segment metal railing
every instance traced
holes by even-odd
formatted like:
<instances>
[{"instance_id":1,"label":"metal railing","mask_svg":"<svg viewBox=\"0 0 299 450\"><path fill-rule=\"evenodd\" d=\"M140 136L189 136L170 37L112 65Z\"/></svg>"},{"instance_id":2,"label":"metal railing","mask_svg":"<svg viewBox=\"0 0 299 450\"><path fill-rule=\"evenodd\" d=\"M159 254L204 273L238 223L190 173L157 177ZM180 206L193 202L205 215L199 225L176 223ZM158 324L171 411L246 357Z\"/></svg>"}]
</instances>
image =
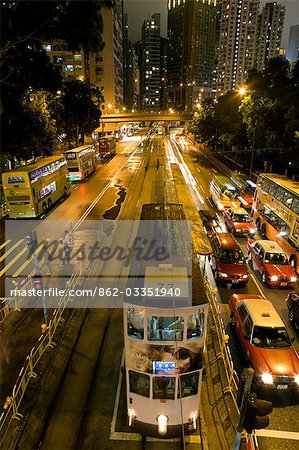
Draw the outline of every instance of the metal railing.
<instances>
[{"instance_id":1,"label":"metal railing","mask_svg":"<svg viewBox=\"0 0 299 450\"><path fill-rule=\"evenodd\" d=\"M59 324L63 320L62 316L66 307L73 299L69 294L70 289L74 289L75 286L81 282L80 277L82 276L84 267L83 261L79 266L77 272L71 276L67 283L67 287L64 294L60 299L57 307L54 311L48 326L39 338L36 346L32 348L29 355L27 356L18 376L17 380L13 388L12 395L6 399L0 419L0 445L1 445L6 435L10 425L13 419L21 420L23 416L20 411L20 407L29 382L31 378L36 378L37 376L34 371L34 369L43 355L46 349L54 346L53 338ZM16 299L11 299L13 303ZM11 307L14 307L14 302Z\"/></svg>"},{"instance_id":2,"label":"metal railing","mask_svg":"<svg viewBox=\"0 0 299 450\"><path fill-rule=\"evenodd\" d=\"M19 311L26 306L26 302L28 301L27 297L23 296L23 297L14 296L16 297L0 298L0 325L12 312L17 311ZM22 284L21 288L24 289L28 290L28 289L32 288L32 277L28 277Z\"/></svg>"}]
</instances>

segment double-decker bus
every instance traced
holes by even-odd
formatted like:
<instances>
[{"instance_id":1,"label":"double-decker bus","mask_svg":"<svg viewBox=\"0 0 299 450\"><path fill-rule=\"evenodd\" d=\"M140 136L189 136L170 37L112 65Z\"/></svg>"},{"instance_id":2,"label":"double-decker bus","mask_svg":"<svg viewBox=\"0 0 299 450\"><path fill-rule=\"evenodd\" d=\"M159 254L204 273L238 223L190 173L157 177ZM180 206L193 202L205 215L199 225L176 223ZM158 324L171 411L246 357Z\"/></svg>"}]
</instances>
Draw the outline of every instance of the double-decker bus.
<instances>
[{"instance_id":1,"label":"double-decker bus","mask_svg":"<svg viewBox=\"0 0 299 450\"><path fill-rule=\"evenodd\" d=\"M240 193L238 197L241 203L241 206L245 209L249 211L251 211L253 203L253 199L256 187L256 183L250 179L247 175L242 173L236 172L230 177L233 182L237 187Z\"/></svg>"},{"instance_id":2,"label":"double-decker bus","mask_svg":"<svg viewBox=\"0 0 299 450\"><path fill-rule=\"evenodd\" d=\"M65 156L50 156L39 160L2 174L2 181L8 212L9 218L28 218L37 217L51 209L53 204L68 193L69 187L67 165Z\"/></svg>"},{"instance_id":3,"label":"double-decker bus","mask_svg":"<svg viewBox=\"0 0 299 450\"><path fill-rule=\"evenodd\" d=\"M238 192L237 188L230 178L224 175L215 174L212 179L210 185L210 191L211 199L216 206L219 211L223 211L226 208L233 206L240 206L240 200L236 197L238 197Z\"/></svg>"},{"instance_id":4,"label":"double-decker bus","mask_svg":"<svg viewBox=\"0 0 299 450\"><path fill-rule=\"evenodd\" d=\"M103 136L105 137L100 137L97 143L98 149L98 154L100 158L108 158L112 157L115 153L116 143L116 139L112 136Z\"/></svg>"},{"instance_id":5,"label":"double-decker bus","mask_svg":"<svg viewBox=\"0 0 299 450\"><path fill-rule=\"evenodd\" d=\"M86 145L63 152L66 158L69 176L69 181L83 181L95 171L96 167L95 154L95 150L94 146L90 145Z\"/></svg>"},{"instance_id":6,"label":"double-decker bus","mask_svg":"<svg viewBox=\"0 0 299 450\"><path fill-rule=\"evenodd\" d=\"M253 205L253 217L256 225L264 237L277 242L287 255L290 263L295 270L299 273L299 183L282 175L270 174L260 174L258 178Z\"/></svg>"},{"instance_id":7,"label":"double-decker bus","mask_svg":"<svg viewBox=\"0 0 299 450\"><path fill-rule=\"evenodd\" d=\"M153 238L161 250L165 245L170 258L169 263L151 260L137 261L131 264L129 280L127 287L124 308L124 333L128 423L131 428L137 430L144 436L154 436L162 438L182 437L186 434L198 432L198 409L200 404L203 363L207 325L208 302L198 265L197 257L192 255L192 242L189 250L187 233L184 227L185 218L182 204L153 204L143 206L139 230L146 230L147 241ZM129 294L135 292L134 297Z\"/></svg>"}]
</instances>

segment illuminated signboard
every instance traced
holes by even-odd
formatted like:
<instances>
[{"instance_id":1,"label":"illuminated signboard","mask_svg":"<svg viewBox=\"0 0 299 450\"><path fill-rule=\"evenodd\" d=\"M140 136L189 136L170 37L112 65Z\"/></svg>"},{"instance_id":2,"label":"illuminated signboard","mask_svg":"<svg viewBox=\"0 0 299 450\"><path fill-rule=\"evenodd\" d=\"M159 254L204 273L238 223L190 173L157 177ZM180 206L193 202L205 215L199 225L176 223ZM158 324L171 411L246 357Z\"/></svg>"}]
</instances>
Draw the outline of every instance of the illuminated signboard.
<instances>
[{"instance_id":1,"label":"illuminated signboard","mask_svg":"<svg viewBox=\"0 0 299 450\"><path fill-rule=\"evenodd\" d=\"M175 371L175 362L157 361L153 361L153 373L156 374L160 372L171 371Z\"/></svg>"}]
</instances>

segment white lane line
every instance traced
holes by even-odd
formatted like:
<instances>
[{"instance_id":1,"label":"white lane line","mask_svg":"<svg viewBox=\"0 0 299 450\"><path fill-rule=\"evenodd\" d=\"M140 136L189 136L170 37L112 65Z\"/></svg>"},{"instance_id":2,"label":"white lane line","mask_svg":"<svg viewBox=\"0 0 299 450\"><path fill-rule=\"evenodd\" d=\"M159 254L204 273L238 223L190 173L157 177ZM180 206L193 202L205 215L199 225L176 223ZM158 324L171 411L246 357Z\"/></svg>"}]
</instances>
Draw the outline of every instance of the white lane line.
<instances>
[{"instance_id":1,"label":"white lane line","mask_svg":"<svg viewBox=\"0 0 299 450\"><path fill-rule=\"evenodd\" d=\"M211 170L216 174L217 174L217 169L216 171L213 167Z\"/></svg>"},{"instance_id":2,"label":"white lane line","mask_svg":"<svg viewBox=\"0 0 299 450\"><path fill-rule=\"evenodd\" d=\"M199 172L200 172L200 169L198 168L195 169Z\"/></svg>"},{"instance_id":3,"label":"white lane line","mask_svg":"<svg viewBox=\"0 0 299 450\"><path fill-rule=\"evenodd\" d=\"M299 433L297 432L284 431L280 430L262 429L264 430L255 430L255 435L259 436L277 438L295 440L299 441Z\"/></svg>"},{"instance_id":4,"label":"white lane line","mask_svg":"<svg viewBox=\"0 0 299 450\"><path fill-rule=\"evenodd\" d=\"M4 247L10 242L11 242L11 239L8 239L7 241L3 243L0 247L0 250Z\"/></svg>"},{"instance_id":5,"label":"white lane line","mask_svg":"<svg viewBox=\"0 0 299 450\"><path fill-rule=\"evenodd\" d=\"M255 275L254 274L250 274L250 276L251 276L259 291L263 298L266 298L264 293L260 287L258 283L258 281Z\"/></svg>"},{"instance_id":6,"label":"white lane line","mask_svg":"<svg viewBox=\"0 0 299 450\"><path fill-rule=\"evenodd\" d=\"M7 256L17 247L23 242L24 242L24 239L21 239L15 243L5 254L0 257L0 262L4 260L6 257Z\"/></svg>"}]
</instances>

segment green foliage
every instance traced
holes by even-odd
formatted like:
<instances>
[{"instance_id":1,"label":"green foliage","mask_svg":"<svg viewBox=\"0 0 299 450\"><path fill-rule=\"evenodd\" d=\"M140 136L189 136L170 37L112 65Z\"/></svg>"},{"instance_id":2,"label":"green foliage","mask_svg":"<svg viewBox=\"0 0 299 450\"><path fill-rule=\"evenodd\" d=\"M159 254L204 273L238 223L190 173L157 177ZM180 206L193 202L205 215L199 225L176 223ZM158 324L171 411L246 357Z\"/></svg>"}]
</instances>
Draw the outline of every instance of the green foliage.
<instances>
[{"instance_id":1,"label":"green foliage","mask_svg":"<svg viewBox=\"0 0 299 450\"><path fill-rule=\"evenodd\" d=\"M63 86L63 90L61 95L56 101L55 109L57 112L57 123L59 131L67 136L65 140L71 145L82 145L84 142L84 135L90 133L99 126L99 122L101 114L99 107L100 103L103 102L103 97L99 88L88 84L84 82L75 80L76 81L66 81Z\"/></svg>"},{"instance_id":2,"label":"green foliage","mask_svg":"<svg viewBox=\"0 0 299 450\"><path fill-rule=\"evenodd\" d=\"M1 75L0 83L1 89L1 118L2 150L12 161L14 157L26 159L34 154L47 154L51 152L57 138L57 132L62 128L55 119L56 92L63 89L61 76L52 65L46 53L43 49L43 43L55 40L63 40L69 48L75 50L80 49L97 51L103 48L102 36L103 24L101 13L101 6L111 6L112 2L108 0L92 1L35 1L18 0L0 2L1 30L1 48L0 53ZM42 91L48 106L47 110L34 107L34 102L27 102L29 93L38 97ZM90 107L85 122L90 116L92 125L94 117L100 114ZM78 112L74 109L68 113L76 116ZM82 127L88 129L85 123Z\"/></svg>"},{"instance_id":3,"label":"green foliage","mask_svg":"<svg viewBox=\"0 0 299 450\"><path fill-rule=\"evenodd\" d=\"M250 161L249 148L253 148L257 151L255 160L262 168L264 160L275 161L279 169L286 168L290 161L292 166L298 160L299 110L299 64L297 63L291 72L287 61L280 58L270 60L264 72L250 71L247 82L247 95L243 98L236 92L229 92L225 95L218 98L218 102L210 108L208 117L204 107L194 118L192 129L195 134L199 135L200 139L209 143L209 135L216 136L216 148L228 151L237 151L241 162ZM208 135L205 130L209 130Z\"/></svg>"}]
</instances>

